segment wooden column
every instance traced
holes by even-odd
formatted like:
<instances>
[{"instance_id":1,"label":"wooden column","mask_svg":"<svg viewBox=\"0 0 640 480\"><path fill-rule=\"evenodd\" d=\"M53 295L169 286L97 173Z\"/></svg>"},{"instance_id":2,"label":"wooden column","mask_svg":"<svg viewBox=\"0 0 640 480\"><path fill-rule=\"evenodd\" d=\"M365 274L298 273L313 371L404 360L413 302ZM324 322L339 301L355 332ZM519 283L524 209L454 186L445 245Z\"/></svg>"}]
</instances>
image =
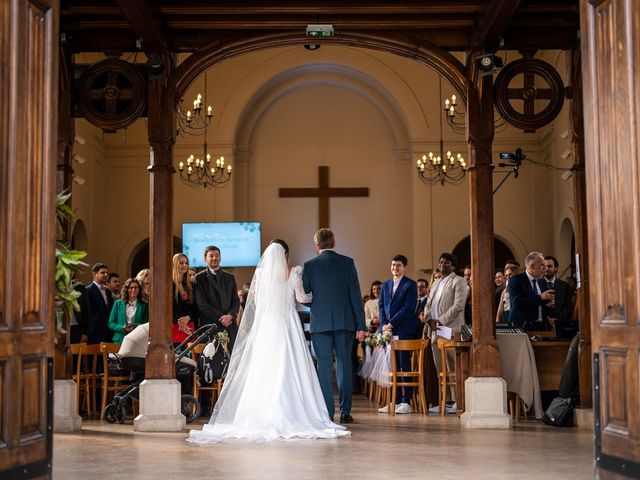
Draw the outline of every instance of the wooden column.
<instances>
[{"instance_id":1,"label":"wooden column","mask_svg":"<svg viewBox=\"0 0 640 480\"><path fill-rule=\"evenodd\" d=\"M149 321L150 341L146 361L146 379L175 379L174 358L171 340L172 296L172 237L173 175L175 171L173 164L173 151L176 131L174 98L175 84L173 73L175 61L169 54L165 54L165 66L162 73L150 77L148 84L148 131L150 146L150 165L148 169L150 173L150 251L151 287L149 310Z\"/></svg>"},{"instance_id":2,"label":"wooden column","mask_svg":"<svg viewBox=\"0 0 640 480\"><path fill-rule=\"evenodd\" d=\"M476 377L500 377L500 361L495 336L494 297L495 297L493 277L494 264L493 257L493 213L492 144L494 133L493 98L493 80L491 75L482 77L477 81L478 87L469 74L467 86L467 129L469 148L469 176L471 243L472 293L473 340L471 376ZM475 62L475 55L469 55L469 65L473 66Z\"/></svg>"},{"instance_id":3,"label":"wooden column","mask_svg":"<svg viewBox=\"0 0 640 480\"><path fill-rule=\"evenodd\" d=\"M576 297L580 336L578 359L579 365L580 405L584 408L592 408L592 362L589 288L588 284L589 274L586 181L585 176L584 121L580 45L572 50L570 59L572 94L571 108L572 138L575 162L572 168L574 172L574 196L576 231L576 249L580 256L580 265L581 288L578 289Z\"/></svg>"},{"instance_id":4,"label":"wooden column","mask_svg":"<svg viewBox=\"0 0 640 480\"><path fill-rule=\"evenodd\" d=\"M75 135L75 124L71 114L71 91L72 71L73 67L71 50L66 43L61 42L59 65L59 85L57 159L57 193L65 191L71 192L73 171L72 164L73 147ZM73 375L72 357L70 353L70 319L65 316L63 327L66 334L56 332L54 357L55 379L71 379ZM65 223L63 231L58 233L59 240L70 244L72 226L69 221ZM73 202L70 198L69 203Z\"/></svg>"}]
</instances>

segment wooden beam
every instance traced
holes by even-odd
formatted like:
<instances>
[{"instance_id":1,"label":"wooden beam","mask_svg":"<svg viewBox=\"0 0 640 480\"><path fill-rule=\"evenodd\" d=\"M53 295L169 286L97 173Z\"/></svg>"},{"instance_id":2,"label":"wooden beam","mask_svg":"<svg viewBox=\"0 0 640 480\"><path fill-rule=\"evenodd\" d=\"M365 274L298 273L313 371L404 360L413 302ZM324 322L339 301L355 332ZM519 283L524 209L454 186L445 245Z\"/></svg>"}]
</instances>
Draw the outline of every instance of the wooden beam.
<instances>
[{"instance_id":1,"label":"wooden beam","mask_svg":"<svg viewBox=\"0 0 640 480\"><path fill-rule=\"evenodd\" d=\"M478 18L477 27L473 35L471 43L471 47L486 45L492 45L497 43L501 37L503 37L519 5L520 0L492 0L487 7L483 15Z\"/></svg>"},{"instance_id":2,"label":"wooden beam","mask_svg":"<svg viewBox=\"0 0 640 480\"><path fill-rule=\"evenodd\" d=\"M162 24L156 17L144 0L117 0L122 12L131 27L141 39L143 44L143 48L147 51L161 51L165 49L167 44L163 32Z\"/></svg>"}]
</instances>

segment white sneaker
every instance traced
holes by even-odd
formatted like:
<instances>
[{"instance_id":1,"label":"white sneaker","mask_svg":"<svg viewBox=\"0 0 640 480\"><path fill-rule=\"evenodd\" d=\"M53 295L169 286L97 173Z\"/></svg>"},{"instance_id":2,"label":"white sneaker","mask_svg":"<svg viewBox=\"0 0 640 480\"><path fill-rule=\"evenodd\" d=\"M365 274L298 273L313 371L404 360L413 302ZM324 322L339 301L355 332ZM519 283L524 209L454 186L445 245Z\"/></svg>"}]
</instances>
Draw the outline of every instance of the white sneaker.
<instances>
[{"instance_id":1,"label":"white sneaker","mask_svg":"<svg viewBox=\"0 0 640 480\"><path fill-rule=\"evenodd\" d=\"M402 403L398 405L397 405L395 409L395 413L400 414L405 414L414 413L414 409L407 403Z\"/></svg>"},{"instance_id":2,"label":"white sneaker","mask_svg":"<svg viewBox=\"0 0 640 480\"><path fill-rule=\"evenodd\" d=\"M440 408L437 404L436 406L429 408L429 412L432 413L439 414L440 410Z\"/></svg>"},{"instance_id":3,"label":"white sneaker","mask_svg":"<svg viewBox=\"0 0 640 480\"><path fill-rule=\"evenodd\" d=\"M378 409L378 412L381 413L388 413L389 411L389 407L390 406L386 405L385 406Z\"/></svg>"},{"instance_id":4,"label":"white sneaker","mask_svg":"<svg viewBox=\"0 0 640 480\"><path fill-rule=\"evenodd\" d=\"M457 405L454 401L454 403L445 407L445 412L448 414L456 414L457 412Z\"/></svg>"}]
</instances>

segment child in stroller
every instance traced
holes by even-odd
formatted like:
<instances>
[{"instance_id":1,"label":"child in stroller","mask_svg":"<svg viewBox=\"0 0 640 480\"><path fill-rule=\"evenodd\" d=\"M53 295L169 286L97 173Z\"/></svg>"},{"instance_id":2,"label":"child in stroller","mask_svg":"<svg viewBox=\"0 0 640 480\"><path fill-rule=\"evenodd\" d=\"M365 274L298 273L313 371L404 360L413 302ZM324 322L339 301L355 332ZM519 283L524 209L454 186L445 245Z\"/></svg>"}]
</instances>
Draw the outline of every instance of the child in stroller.
<instances>
[{"instance_id":1,"label":"child in stroller","mask_svg":"<svg viewBox=\"0 0 640 480\"><path fill-rule=\"evenodd\" d=\"M114 396L112 403L107 406L105 412L105 418L110 423L124 423L126 404L129 398L137 395L140 384L144 381L145 361L149 337L148 323L140 326L124 337L118 356L121 369L131 372L131 383L127 388ZM187 356L198 343L210 341L217 342L215 334L218 329L216 324L202 326L191 334L175 349L176 377L180 383L190 381L197 366L196 362ZM201 408L197 399L192 395L182 393L181 398L181 412L186 416L186 423L192 423L200 414Z\"/></svg>"}]
</instances>

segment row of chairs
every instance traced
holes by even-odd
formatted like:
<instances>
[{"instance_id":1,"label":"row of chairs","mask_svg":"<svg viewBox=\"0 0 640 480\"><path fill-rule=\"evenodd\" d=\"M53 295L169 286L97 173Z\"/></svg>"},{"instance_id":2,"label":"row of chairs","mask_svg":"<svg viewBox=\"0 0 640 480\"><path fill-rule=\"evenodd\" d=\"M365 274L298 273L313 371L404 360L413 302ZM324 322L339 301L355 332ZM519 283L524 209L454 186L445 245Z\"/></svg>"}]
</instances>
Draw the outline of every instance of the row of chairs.
<instances>
[{"instance_id":1,"label":"row of chairs","mask_svg":"<svg viewBox=\"0 0 640 480\"><path fill-rule=\"evenodd\" d=\"M101 389L101 399L100 420L104 420L106 407L111 398L117 393L128 387L130 375L114 375L109 369L109 354L117 354L120 348L120 344L101 342L103 343L88 345L84 343L71 344L71 354L77 357L73 378L77 384L77 403L80 413L85 412L89 418L97 416L98 408L97 390ZM211 386L199 386L197 371L193 372L193 394L198 401L202 401L202 392L211 392L211 411L221 391L223 380L215 380ZM195 346L191 353L196 363L203 350L206 344L200 344Z\"/></svg>"},{"instance_id":2,"label":"row of chairs","mask_svg":"<svg viewBox=\"0 0 640 480\"><path fill-rule=\"evenodd\" d=\"M120 344L104 343L88 345L84 343L71 344L71 354L77 357L75 372L73 378L77 384L77 402L80 413L84 411L89 418L98 414L97 389L101 389L101 408L100 419L104 421L105 408L110 397L127 386L129 382L129 375L115 375L109 371L109 354L116 354L120 348Z\"/></svg>"}]
</instances>

